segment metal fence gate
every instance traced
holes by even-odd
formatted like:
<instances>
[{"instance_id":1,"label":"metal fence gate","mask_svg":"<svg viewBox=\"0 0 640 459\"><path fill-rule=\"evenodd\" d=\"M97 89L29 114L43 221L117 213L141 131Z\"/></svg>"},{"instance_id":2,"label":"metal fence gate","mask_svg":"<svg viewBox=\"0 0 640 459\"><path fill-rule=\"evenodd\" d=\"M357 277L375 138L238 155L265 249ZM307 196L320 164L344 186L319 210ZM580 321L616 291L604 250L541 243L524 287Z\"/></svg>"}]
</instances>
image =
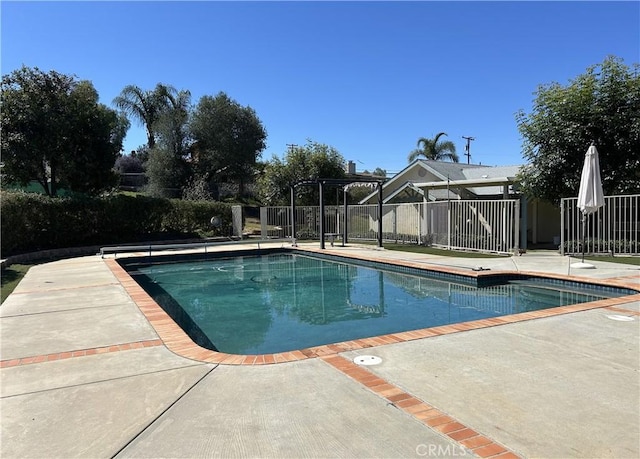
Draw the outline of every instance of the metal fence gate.
<instances>
[{"instance_id":1,"label":"metal fence gate","mask_svg":"<svg viewBox=\"0 0 640 459\"><path fill-rule=\"evenodd\" d=\"M511 253L518 248L520 227L520 205L518 200L456 200L434 202L399 204L387 204L382 206L382 225L383 239L390 242L416 243L440 247L499 253ZM348 207L347 224L347 236L349 240L377 240L379 212L378 205L355 205ZM291 208L287 206L261 208L261 229L263 238L291 238ZM320 211L319 206L296 206L296 240L319 240ZM345 223L344 206L325 206L325 232L342 235Z\"/></svg>"},{"instance_id":2,"label":"metal fence gate","mask_svg":"<svg viewBox=\"0 0 640 459\"><path fill-rule=\"evenodd\" d=\"M640 254L640 195L605 196L605 205L596 212L587 216L583 221L583 216L577 205L577 198L561 198L561 241L560 250L562 254L578 254L582 252L583 229L585 242L584 253L633 254Z\"/></svg>"}]
</instances>

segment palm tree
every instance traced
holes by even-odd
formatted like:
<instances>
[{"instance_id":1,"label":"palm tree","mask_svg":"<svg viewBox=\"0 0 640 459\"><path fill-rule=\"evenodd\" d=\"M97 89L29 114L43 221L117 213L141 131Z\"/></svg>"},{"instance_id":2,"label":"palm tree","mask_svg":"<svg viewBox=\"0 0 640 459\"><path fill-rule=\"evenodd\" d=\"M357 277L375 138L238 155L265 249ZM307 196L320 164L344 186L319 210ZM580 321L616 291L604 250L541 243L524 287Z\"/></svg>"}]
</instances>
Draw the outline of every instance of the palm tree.
<instances>
[{"instance_id":1,"label":"palm tree","mask_svg":"<svg viewBox=\"0 0 640 459\"><path fill-rule=\"evenodd\" d=\"M414 150L409 154L408 159L410 163L421 156L427 159L439 161L448 160L455 162L459 162L459 158L456 152L455 145L450 141L439 141L440 137L448 135L444 132L440 132L432 139L422 137L418 139L417 146L418 148Z\"/></svg>"},{"instance_id":2,"label":"palm tree","mask_svg":"<svg viewBox=\"0 0 640 459\"><path fill-rule=\"evenodd\" d=\"M191 95L190 91L186 90L182 90L178 92L176 89L170 86L164 86L165 93L164 94L169 103L171 108L176 111L180 113L185 119L182 121L186 121L186 117L190 106L191 100Z\"/></svg>"},{"instance_id":3,"label":"palm tree","mask_svg":"<svg viewBox=\"0 0 640 459\"><path fill-rule=\"evenodd\" d=\"M156 122L154 132L159 137L158 141L163 148L169 148L175 156L184 157L187 153L187 144L188 140L187 129L187 121L189 113L191 98L191 93L187 90L177 91L171 87L166 87L165 95L167 104L160 113Z\"/></svg>"},{"instance_id":4,"label":"palm tree","mask_svg":"<svg viewBox=\"0 0 640 459\"><path fill-rule=\"evenodd\" d=\"M170 96L176 93L175 89L169 86L158 83L155 89L150 91L145 91L135 85L129 85L124 88L119 95L113 100L113 104L121 110L127 115L136 119L147 129L148 146L151 150L155 145L155 125L161 115L168 105L168 100Z\"/></svg>"}]
</instances>

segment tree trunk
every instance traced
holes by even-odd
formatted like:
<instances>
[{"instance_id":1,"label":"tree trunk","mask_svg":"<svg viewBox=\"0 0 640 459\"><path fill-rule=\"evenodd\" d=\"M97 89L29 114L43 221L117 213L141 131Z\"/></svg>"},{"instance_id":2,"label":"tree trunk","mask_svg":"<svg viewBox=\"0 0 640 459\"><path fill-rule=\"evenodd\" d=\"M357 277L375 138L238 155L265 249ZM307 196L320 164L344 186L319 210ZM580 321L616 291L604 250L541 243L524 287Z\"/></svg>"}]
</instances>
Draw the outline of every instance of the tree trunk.
<instances>
[{"instance_id":1,"label":"tree trunk","mask_svg":"<svg viewBox=\"0 0 640 459\"><path fill-rule=\"evenodd\" d=\"M51 192L50 196L52 197L56 197L57 195L56 173L56 165L52 163L51 165L50 163L50 190Z\"/></svg>"},{"instance_id":2,"label":"tree trunk","mask_svg":"<svg viewBox=\"0 0 640 459\"><path fill-rule=\"evenodd\" d=\"M44 191L47 196L51 197L51 190L49 189L47 177L46 167L43 163L42 166L40 170L40 178L37 179L38 183L42 186Z\"/></svg>"}]
</instances>

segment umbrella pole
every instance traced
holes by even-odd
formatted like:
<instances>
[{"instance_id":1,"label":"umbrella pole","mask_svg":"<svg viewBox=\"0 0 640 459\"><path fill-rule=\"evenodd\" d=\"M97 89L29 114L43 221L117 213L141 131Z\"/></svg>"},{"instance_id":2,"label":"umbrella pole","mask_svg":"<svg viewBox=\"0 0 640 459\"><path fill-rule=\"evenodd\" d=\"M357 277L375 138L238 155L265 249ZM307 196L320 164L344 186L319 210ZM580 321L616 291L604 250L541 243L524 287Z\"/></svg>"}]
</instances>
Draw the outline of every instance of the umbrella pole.
<instances>
[{"instance_id":1,"label":"umbrella pole","mask_svg":"<svg viewBox=\"0 0 640 459\"><path fill-rule=\"evenodd\" d=\"M585 241L586 221L586 217L587 217L585 213L583 213L583 217L582 234L582 263L584 263L585 251Z\"/></svg>"}]
</instances>

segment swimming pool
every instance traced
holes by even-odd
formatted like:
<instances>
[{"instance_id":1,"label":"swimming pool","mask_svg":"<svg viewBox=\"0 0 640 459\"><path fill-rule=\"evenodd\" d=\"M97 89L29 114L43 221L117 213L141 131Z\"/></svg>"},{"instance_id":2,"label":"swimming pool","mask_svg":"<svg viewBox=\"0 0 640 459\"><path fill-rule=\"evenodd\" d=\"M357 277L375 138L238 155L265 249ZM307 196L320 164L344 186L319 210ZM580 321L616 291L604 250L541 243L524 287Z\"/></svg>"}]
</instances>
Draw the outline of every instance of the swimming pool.
<instances>
[{"instance_id":1,"label":"swimming pool","mask_svg":"<svg viewBox=\"0 0 640 459\"><path fill-rule=\"evenodd\" d=\"M130 274L185 331L197 344L209 349L231 354L267 354L307 348L320 345L536 310L630 294L636 292L619 288L597 288L573 282L548 280L515 275L485 278L479 287L477 279L464 276L430 272L414 268L348 260L331 256L311 256L293 251L279 252L167 263L132 261L124 263Z\"/></svg>"}]
</instances>

